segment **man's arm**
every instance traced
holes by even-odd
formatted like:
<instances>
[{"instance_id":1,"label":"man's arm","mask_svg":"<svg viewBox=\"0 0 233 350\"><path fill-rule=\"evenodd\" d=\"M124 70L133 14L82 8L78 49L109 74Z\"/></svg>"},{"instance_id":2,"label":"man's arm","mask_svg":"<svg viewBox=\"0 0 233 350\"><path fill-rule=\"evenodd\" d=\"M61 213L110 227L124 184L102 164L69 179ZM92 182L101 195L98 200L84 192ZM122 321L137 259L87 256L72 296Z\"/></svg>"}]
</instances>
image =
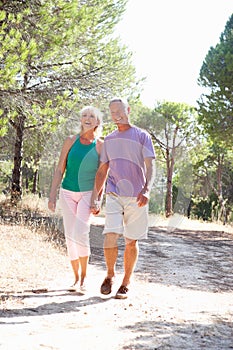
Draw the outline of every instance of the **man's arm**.
<instances>
[{"instance_id":1,"label":"man's arm","mask_svg":"<svg viewBox=\"0 0 233 350\"><path fill-rule=\"evenodd\" d=\"M98 205L98 201L99 201L103 192L104 187L107 177L109 168L109 164L107 163L100 163L99 167L96 174L94 188L92 193L91 202L91 211L94 215L98 214L100 210L100 206Z\"/></svg>"},{"instance_id":2,"label":"man's arm","mask_svg":"<svg viewBox=\"0 0 233 350\"><path fill-rule=\"evenodd\" d=\"M137 198L138 206L143 206L147 204L149 200L150 190L151 192L152 187L155 177L155 159L151 158L145 158L144 162L145 162L146 171L145 175L146 177L146 181L145 185L143 189L139 194Z\"/></svg>"}]
</instances>

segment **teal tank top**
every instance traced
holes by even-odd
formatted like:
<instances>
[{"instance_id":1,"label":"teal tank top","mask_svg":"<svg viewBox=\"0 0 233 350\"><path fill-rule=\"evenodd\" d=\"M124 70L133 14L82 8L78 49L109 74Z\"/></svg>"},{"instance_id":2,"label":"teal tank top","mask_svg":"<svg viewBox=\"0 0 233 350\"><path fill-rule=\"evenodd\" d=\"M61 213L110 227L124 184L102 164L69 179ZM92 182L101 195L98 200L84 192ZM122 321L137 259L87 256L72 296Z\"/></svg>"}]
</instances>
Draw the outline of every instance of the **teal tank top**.
<instances>
[{"instance_id":1,"label":"teal tank top","mask_svg":"<svg viewBox=\"0 0 233 350\"><path fill-rule=\"evenodd\" d=\"M96 150L96 139L89 145L85 145L80 142L79 135L69 151L67 158L67 162L66 167L64 178L61 187L64 189L69 190L75 192L80 192L89 191L93 190L96 172L98 168L99 162L99 156Z\"/></svg>"}]
</instances>

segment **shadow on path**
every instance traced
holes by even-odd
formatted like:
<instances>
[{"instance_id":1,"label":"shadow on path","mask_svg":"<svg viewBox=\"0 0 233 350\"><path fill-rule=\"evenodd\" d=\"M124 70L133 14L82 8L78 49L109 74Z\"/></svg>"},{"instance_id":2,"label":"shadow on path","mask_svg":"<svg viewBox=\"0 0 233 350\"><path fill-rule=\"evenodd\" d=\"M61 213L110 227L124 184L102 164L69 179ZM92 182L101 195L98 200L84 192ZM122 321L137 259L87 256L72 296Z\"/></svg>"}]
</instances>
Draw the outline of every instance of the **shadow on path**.
<instances>
[{"instance_id":1,"label":"shadow on path","mask_svg":"<svg viewBox=\"0 0 233 350\"><path fill-rule=\"evenodd\" d=\"M171 233L165 227L151 227L149 232L148 239L144 240L139 243L140 250L139 257L135 272L136 277L148 282L161 283L167 285L171 285L205 291L233 291L233 235L229 233L218 231L200 231L177 229ZM91 245L92 253L90 263L95 265L102 269L106 269L103 254L103 241L102 234L103 226L92 227L91 236ZM119 245L119 253L117 263L117 271L123 272L123 261L124 243L123 239Z\"/></svg>"},{"instance_id":2,"label":"shadow on path","mask_svg":"<svg viewBox=\"0 0 233 350\"><path fill-rule=\"evenodd\" d=\"M199 323L191 324L166 322L162 320L154 321L137 322L122 328L122 330L130 330L135 336L133 340L122 347L122 350L134 350L138 349L143 350L152 350L159 349L163 350L174 349L206 349L210 350L223 349L233 349L232 329L233 323L231 322L223 322L222 319L220 324L218 317L213 317L211 324L205 324Z\"/></svg>"},{"instance_id":3,"label":"shadow on path","mask_svg":"<svg viewBox=\"0 0 233 350\"><path fill-rule=\"evenodd\" d=\"M80 308L84 307L88 305L92 305L106 302L112 298L102 298L98 296L94 296L86 299L77 300L71 300L63 302L57 303L59 302L53 302L40 305L36 307L32 307L9 309L0 311L0 317L5 318L17 317L38 316L49 315L53 314L66 313L80 312ZM72 293L73 296L78 293Z\"/></svg>"}]
</instances>

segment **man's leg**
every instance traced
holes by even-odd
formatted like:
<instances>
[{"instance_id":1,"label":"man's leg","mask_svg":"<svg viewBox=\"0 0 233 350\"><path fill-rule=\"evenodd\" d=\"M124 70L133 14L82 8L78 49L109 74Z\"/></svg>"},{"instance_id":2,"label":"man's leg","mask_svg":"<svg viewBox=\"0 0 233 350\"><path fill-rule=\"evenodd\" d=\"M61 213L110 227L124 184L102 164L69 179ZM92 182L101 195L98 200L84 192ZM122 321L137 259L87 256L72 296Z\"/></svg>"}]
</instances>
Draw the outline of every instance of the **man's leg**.
<instances>
[{"instance_id":1,"label":"man's leg","mask_svg":"<svg viewBox=\"0 0 233 350\"><path fill-rule=\"evenodd\" d=\"M105 234L104 245L104 251L105 261L107 269L107 276L103 282L101 286L101 293L104 294L109 294L111 293L111 289L115 275L115 266L118 255L118 246L117 241L119 237L119 235L114 233L107 233Z\"/></svg>"},{"instance_id":2,"label":"man's leg","mask_svg":"<svg viewBox=\"0 0 233 350\"><path fill-rule=\"evenodd\" d=\"M125 241L124 263L124 277L122 283L123 286L126 286L130 284L131 277L134 271L138 258L139 250L138 241L136 240L130 240L126 238Z\"/></svg>"},{"instance_id":3,"label":"man's leg","mask_svg":"<svg viewBox=\"0 0 233 350\"><path fill-rule=\"evenodd\" d=\"M136 240L130 240L126 238L125 241L124 263L124 277L121 285L116 294L115 298L118 299L126 299L128 296L128 290L129 292L128 285L130 284L132 275L134 271L137 261L139 252L138 241Z\"/></svg>"},{"instance_id":4,"label":"man's leg","mask_svg":"<svg viewBox=\"0 0 233 350\"><path fill-rule=\"evenodd\" d=\"M107 277L111 278L115 276L115 266L118 255L118 246L117 241L119 236L117 234L113 233L108 233L105 235L104 244L104 253L107 270Z\"/></svg>"}]
</instances>

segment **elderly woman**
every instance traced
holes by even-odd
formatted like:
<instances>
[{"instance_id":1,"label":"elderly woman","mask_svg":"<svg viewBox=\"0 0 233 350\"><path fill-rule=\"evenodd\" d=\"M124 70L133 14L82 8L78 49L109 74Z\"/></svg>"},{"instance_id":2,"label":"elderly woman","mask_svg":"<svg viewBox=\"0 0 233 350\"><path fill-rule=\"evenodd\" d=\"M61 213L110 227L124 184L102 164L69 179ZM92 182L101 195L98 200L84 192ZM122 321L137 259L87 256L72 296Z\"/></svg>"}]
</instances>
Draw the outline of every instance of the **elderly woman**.
<instances>
[{"instance_id":1,"label":"elderly woman","mask_svg":"<svg viewBox=\"0 0 233 350\"><path fill-rule=\"evenodd\" d=\"M61 183L60 194L60 204L62 212L66 242L68 254L74 274L74 283L68 290L85 292L85 281L90 253L90 245L89 238L91 213L90 206L91 197L96 173L99 163L99 157L103 141L98 138L99 130L101 126L102 118L101 112L96 108L92 106L86 106L81 111L81 130L79 134L67 137L62 148L57 168L53 177L48 204L48 208L54 212L56 207L56 199L57 191Z\"/></svg>"}]
</instances>

